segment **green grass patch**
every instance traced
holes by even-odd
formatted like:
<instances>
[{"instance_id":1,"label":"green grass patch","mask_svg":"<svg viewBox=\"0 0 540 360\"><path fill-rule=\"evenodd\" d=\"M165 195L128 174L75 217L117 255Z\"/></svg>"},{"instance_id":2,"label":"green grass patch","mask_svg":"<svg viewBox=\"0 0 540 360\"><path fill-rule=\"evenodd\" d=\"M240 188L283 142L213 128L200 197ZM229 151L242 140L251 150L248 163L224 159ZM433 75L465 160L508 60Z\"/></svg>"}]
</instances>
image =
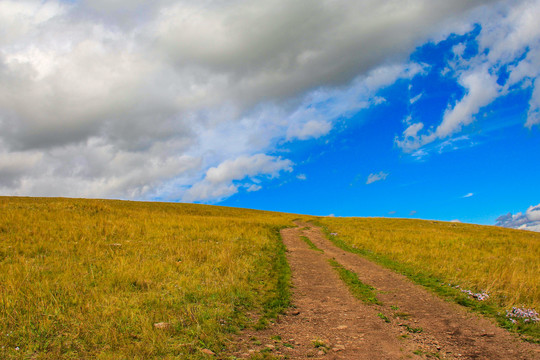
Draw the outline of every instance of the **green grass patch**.
<instances>
[{"instance_id":1,"label":"green grass patch","mask_svg":"<svg viewBox=\"0 0 540 360\"><path fill-rule=\"evenodd\" d=\"M282 241L279 229L276 229L274 233L274 248L272 252L271 261L272 266L271 275L269 279L275 282L272 287L274 291L268 292L269 296L263 303L263 316L260 318L255 326L256 329L261 329L267 326L269 320L277 317L277 315L283 313L290 305L290 299L291 295L290 288L291 271L286 258L286 248Z\"/></svg>"},{"instance_id":2,"label":"green grass patch","mask_svg":"<svg viewBox=\"0 0 540 360\"><path fill-rule=\"evenodd\" d=\"M322 340L318 339L313 339L312 342L313 347L324 351L326 353L330 348L331 347Z\"/></svg>"},{"instance_id":3,"label":"green grass patch","mask_svg":"<svg viewBox=\"0 0 540 360\"><path fill-rule=\"evenodd\" d=\"M323 250L317 247L308 237L304 236L300 236L300 237L309 247L311 249L316 251L323 252Z\"/></svg>"},{"instance_id":4,"label":"green grass patch","mask_svg":"<svg viewBox=\"0 0 540 360\"><path fill-rule=\"evenodd\" d=\"M416 349L418 350L413 351L413 354L420 356L423 356L427 358L431 358L440 359L440 355L437 353L427 352L421 349Z\"/></svg>"},{"instance_id":5,"label":"green grass patch","mask_svg":"<svg viewBox=\"0 0 540 360\"><path fill-rule=\"evenodd\" d=\"M377 315L380 319L381 318L384 322L389 323L391 322L389 318L385 315L384 314L379 312Z\"/></svg>"},{"instance_id":6,"label":"green grass patch","mask_svg":"<svg viewBox=\"0 0 540 360\"><path fill-rule=\"evenodd\" d=\"M345 283L349 288L352 294L357 298L367 304L376 304L381 305L382 303L376 298L375 290L372 286L365 284L359 280L357 274L349 270L344 267L339 263L333 259L328 260L331 265L338 273L340 277Z\"/></svg>"},{"instance_id":7,"label":"green grass patch","mask_svg":"<svg viewBox=\"0 0 540 360\"><path fill-rule=\"evenodd\" d=\"M402 326L410 333L419 333L423 332L423 329L421 327L415 328L410 326L406 324L404 324L400 326Z\"/></svg>"}]
</instances>

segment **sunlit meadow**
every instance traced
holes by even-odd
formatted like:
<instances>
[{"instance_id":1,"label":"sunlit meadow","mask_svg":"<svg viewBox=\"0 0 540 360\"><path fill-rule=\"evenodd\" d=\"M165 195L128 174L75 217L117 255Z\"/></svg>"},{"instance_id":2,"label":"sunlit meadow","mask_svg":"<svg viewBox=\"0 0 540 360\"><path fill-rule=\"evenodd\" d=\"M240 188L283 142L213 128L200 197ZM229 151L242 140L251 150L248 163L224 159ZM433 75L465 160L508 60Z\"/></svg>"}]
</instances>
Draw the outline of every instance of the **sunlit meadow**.
<instances>
[{"instance_id":1,"label":"sunlit meadow","mask_svg":"<svg viewBox=\"0 0 540 360\"><path fill-rule=\"evenodd\" d=\"M287 305L287 270L278 229L292 225L292 215L198 205L62 199L10 198L0 197L0 358L32 357L37 359L86 358L114 359L119 358L204 358L203 349L218 351L224 347L230 334L252 322L245 314L269 315Z\"/></svg>"},{"instance_id":2,"label":"sunlit meadow","mask_svg":"<svg viewBox=\"0 0 540 360\"><path fill-rule=\"evenodd\" d=\"M474 301L490 304L502 314L514 307L521 309L540 309L540 233L478 225L433 221L401 219L365 218L332 218L328 217L319 219L335 241L341 241L355 251L381 263L409 275L413 278L418 274L431 281L438 279L437 289L444 291L443 287L451 287L467 295ZM525 323L526 331L538 337L538 323L530 330L530 324Z\"/></svg>"},{"instance_id":3,"label":"sunlit meadow","mask_svg":"<svg viewBox=\"0 0 540 360\"><path fill-rule=\"evenodd\" d=\"M289 299L289 272L278 230L292 224L297 215L200 205L73 199L0 197L0 358L67 359L93 358L104 359L196 359L210 357L202 351L222 352L235 332L247 326L261 327L278 312L287 307ZM487 301L518 315L525 313L512 310L512 306L522 309L539 309L540 234L485 226L409 220L346 218L318 218L334 241L338 239L364 254L381 255L416 272L432 275L443 285L489 294Z\"/></svg>"}]
</instances>

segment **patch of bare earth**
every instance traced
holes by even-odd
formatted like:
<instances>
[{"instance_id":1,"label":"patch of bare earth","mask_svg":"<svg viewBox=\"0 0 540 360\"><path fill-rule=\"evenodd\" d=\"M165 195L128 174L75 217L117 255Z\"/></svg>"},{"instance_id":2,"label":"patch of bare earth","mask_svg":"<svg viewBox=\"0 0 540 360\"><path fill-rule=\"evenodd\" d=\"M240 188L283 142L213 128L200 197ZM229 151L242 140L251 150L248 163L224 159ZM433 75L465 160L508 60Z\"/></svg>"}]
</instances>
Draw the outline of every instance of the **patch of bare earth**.
<instances>
[{"instance_id":1,"label":"patch of bare earth","mask_svg":"<svg viewBox=\"0 0 540 360\"><path fill-rule=\"evenodd\" d=\"M319 228L306 224L300 224L305 228L285 229L281 233L287 249L287 258L292 270L293 308L267 329L259 331L251 330L242 333L232 347L231 354L239 358L261 357L296 359L389 359L422 358L463 359L540 359L540 349L538 345L522 342L513 335L497 327L490 321L471 313L458 305L444 301L402 276L351 253L347 253L333 245L322 233ZM377 297L384 305L367 305L352 296L348 289L327 261L332 258L358 275L359 279L377 290ZM307 236L322 252L312 250L301 240L300 235ZM382 314L390 321L384 321Z\"/></svg>"}]
</instances>

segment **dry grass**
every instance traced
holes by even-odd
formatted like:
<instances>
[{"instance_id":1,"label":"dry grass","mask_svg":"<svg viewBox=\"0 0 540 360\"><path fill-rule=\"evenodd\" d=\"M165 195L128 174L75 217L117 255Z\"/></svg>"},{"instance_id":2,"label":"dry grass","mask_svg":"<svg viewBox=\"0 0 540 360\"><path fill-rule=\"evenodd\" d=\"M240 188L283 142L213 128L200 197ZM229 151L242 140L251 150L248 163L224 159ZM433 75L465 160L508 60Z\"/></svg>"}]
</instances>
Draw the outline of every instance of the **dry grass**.
<instances>
[{"instance_id":1,"label":"dry grass","mask_svg":"<svg viewBox=\"0 0 540 360\"><path fill-rule=\"evenodd\" d=\"M291 225L295 215L200 205L64 199L14 198L0 197L0 359L67 359L93 358L104 359L169 359L206 358L201 349L222 350L233 332L251 323L248 314L273 314L287 304L287 268L278 229ZM481 226L410 220L322 218L321 222L351 246L375 254L380 254L451 283L475 290L487 290L500 305L507 308L514 305L539 308L540 234ZM155 323L164 323L163 329L155 328Z\"/></svg>"},{"instance_id":2,"label":"dry grass","mask_svg":"<svg viewBox=\"0 0 540 360\"><path fill-rule=\"evenodd\" d=\"M338 237L352 247L380 255L438 278L445 282L460 286L467 289L488 291L491 296L490 301L496 302L502 309L517 306L540 309L540 234L531 232L475 225L416 220L368 218L320 218L320 222L327 227L329 231L338 233Z\"/></svg>"},{"instance_id":3,"label":"dry grass","mask_svg":"<svg viewBox=\"0 0 540 360\"><path fill-rule=\"evenodd\" d=\"M264 305L277 295L279 274L274 265L278 261L280 240L276 230L291 224L292 215L197 205L61 199L13 198L0 197L0 346L0 358L29 358L44 359L77 358L122 359L171 358L205 358L200 349L208 348L218 352L223 347L229 334L248 323L246 312L265 312ZM164 329L155 328L154 323L165 322Z\"/></svg>"}]
</instances>

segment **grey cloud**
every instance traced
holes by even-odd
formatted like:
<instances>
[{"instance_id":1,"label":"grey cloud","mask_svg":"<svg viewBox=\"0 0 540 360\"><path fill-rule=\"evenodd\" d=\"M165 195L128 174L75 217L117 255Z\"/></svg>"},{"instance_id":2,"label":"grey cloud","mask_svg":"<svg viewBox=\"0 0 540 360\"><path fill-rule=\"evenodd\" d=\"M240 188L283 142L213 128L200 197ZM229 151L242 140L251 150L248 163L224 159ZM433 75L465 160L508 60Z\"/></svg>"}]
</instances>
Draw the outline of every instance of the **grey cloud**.
<instances>
[{"instance_id":1,"label":"grey cloud","mask_svg":"<svg viewBox=\"0 0 540 360\"><path fill-rule=\"evenodd\" d=\"M37 164L42 158L41 154L37 153L32 153L16 152L7 154L0 151L0 187L15 187L19 185L21 176L23 176Z\"/></svg>"},{"instance_id":2,"label":"grey cloud","mask_svg":"<svg viewBox=\"0 0 540 360\"><path fill-rule=\"evenodd\" d=\"M499 226L511 228L524 230L535 231L540 232L540 204L535 206L531 206L524 212L526 213L519 212L516 214L508 213L508 214L499 216L496 220L496 226Z\"/></svg>"},{"instance_id":3,"label":"grey cloud","mask_svg":"<svg viewBox=\"0 0 540 360\"><path fill-rule=\"evenodd\" d=\"M94 138L84 144L72 145L43 152L19 152L19 159L11 153L7 159L0 157L0 174L5 175L10 170L19 172L16 186L0 180L0 193L12 195L58 196L116 198L150 198L154 196L169 195L173 198L180 196L168 187L172 183L166 179L174 179L175 187L180 188L190 185L191 177L196 176L202 159L185 155L175 155L172 146L162 148L155 146L145 152L130 152L116 149L102 139Z\"/></svg>"},{"instance_id":4,"label":"grey cloud","mask_svg":"<svg viewBox=\"0 0 540 360\"><path fill-rule=\"evenodd\" d=\"M391 1L366 1L354 2L342 0L327 2L272 0L248 4L236 1L222 2L217 5L206 3L176 3L162 11L156 26L149 32L154 33L158 49L171 59L180 68L191 65L208 69L223 76L224 84L236 100L247 105L270 99L286 99L316 86L342 84L378 65L389 57L400 60L419 42L426 39L443 20L487 1L432 1L424 0L403 2Z\"/></svg>"}]
</instances>

